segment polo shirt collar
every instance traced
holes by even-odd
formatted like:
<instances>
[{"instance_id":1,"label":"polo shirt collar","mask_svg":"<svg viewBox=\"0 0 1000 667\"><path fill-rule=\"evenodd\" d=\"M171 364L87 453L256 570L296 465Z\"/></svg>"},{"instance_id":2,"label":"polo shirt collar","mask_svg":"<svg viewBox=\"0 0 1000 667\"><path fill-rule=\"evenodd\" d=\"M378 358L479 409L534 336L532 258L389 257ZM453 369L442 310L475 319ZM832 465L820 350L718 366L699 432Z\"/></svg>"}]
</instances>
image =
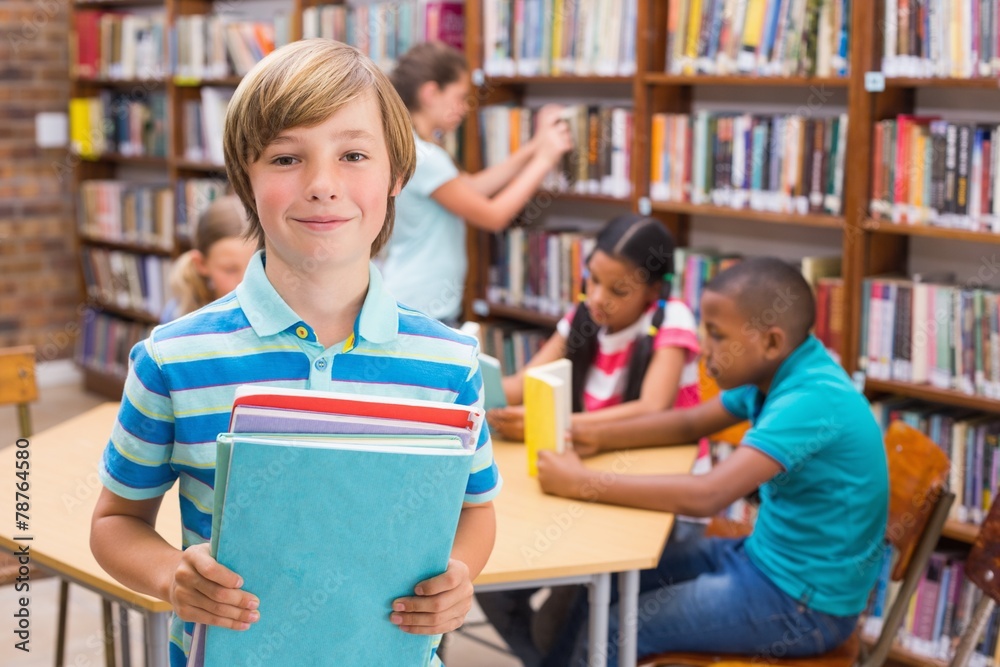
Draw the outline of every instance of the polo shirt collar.
<instances>
[{"instance_id":1,"label":"polo shirt collar","mask_svg":"<svg viewBox=\"0 0 1000 667\"><path fill-rule=\"evenodd\" d=\"M272 336L287 330L292 330L306 323L288 305L276 291L266 276L264 251L260 250L252 257L242 281L236 290L237 297L250 325L259 337ZM369 287L360 313L354 324L354 336L376 344L384 344L394 339L398 332L398 310L394 297L385 289L381 275L377 268L369 261Z\"/></svg>"},{"instance_id":2,"label":"polo shirt collar","mask_svg":"<svg viewBox=\"0 0 1000 667\"><path fill-rule=\"evenodd\" d=\"M805 341L786 358L779 367L770 385L768 394L773 394L776 389L782 382L787 380L794 375L797 368L801 368L800 364L806 359L811 357L818 352L824 352L823 344L814 335L810 334ZM803 367L815 367L812 365L807 365Z\"/></svg>"}]
</instances>

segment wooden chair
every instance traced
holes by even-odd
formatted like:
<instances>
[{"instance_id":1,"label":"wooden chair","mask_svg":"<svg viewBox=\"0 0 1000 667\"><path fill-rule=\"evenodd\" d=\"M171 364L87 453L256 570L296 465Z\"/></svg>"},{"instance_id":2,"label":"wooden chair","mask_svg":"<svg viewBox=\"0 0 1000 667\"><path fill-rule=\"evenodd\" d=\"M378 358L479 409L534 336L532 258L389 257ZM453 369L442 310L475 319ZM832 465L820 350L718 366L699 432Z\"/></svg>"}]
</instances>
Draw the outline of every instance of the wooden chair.
<instances>
[{"instance_id":1,"label":"wooden chair","mask_svg":"<svg viewBox=\"0 0 1000 667\"><path fill-rule=\"evenodd\" d=\"M963 633L950 667L966 667L1000 598L1000 500L994 501L987 517L981 527L966 561L965 568L966 577L984 594L981 600L977 603L968 626Z\"/></svg>"},{"instance_id":2,"label":"wooden chair","mask_svg":"<svg viewBox=\"0 0 1000 667\"><path fill-rule=\"evenodd\" d=\"M0 405L15 405L18 411L19 438L28 438L33 434L29 404L38 400L38 391L35 372L35 349L31 345L0 349ZM68 581L60 579L55 665L61 667L65 664L65 654L68 600ZM0 586L10 585L15 582L19 574L20 563L10 554L0 551ZM108 660L110 667L116 665L113 639L107 644L111 625L110 603L105 603L103 612ZM30 574L32 581L52 575L48 572L32 567Z\"/></svg>"},{"instance_id":3,"label":"wooden chair","mask_svg":"<svg viewBox=\"0 0 1000 667\"><path fill-rule=\"evenodd\" d=\"M946 520L955 495L945 490L949 469L949 461L941 449L925 435L899 421L891 424L884 438L889 470L890 504L885 541L897 550L897 558L890 576L895 581L902 581L898 594L884 621L881 634L868 652L863 649L859 630L855 631L844 644L822 655L804 658L792 658L686 653L666 653L644 658L638 662L643 667L665 667L669 665L682 665L690 667L758 667L763 664L780 667L850 667L857 663L864 667L879 667L885 662L906 612L909 601L917 586ZM741 532L733 525L721 526L713 522L706 534L733 536Z\"/></svg>"}]
</instances>

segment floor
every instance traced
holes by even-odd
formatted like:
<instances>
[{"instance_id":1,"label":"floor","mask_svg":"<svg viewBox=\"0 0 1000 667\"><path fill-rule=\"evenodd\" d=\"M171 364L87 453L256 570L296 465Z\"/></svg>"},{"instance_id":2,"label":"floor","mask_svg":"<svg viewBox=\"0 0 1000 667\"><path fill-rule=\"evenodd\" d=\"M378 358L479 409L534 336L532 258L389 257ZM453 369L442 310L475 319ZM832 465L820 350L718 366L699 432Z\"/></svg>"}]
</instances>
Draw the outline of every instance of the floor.
<instances>
[{"instance_id":1,"label":"floor","mask_svg":"<svg viewBox=\"0 0 1000 667\"><path fill-rule=\"evenodd\" d=\"M30 591L31 634L28 654L16 649L11 631L13 627L9 610L15 609L15 600L24 593L16 593L11 586L0 589L0 629L0 665L7 667L51 667L54 663L58 582L49 578L33 582ZM67 667L101 667L106 664L100 623L101 609L100 598L95 594L75 586L70 586L67 650L65 663ZM482 623L482 613L475 606L467 619L467 625L462 633L453 633L447 638L446 655L448 667L517 667L521 663L502 650L485 645L481 642L503 647L502 642L490 626ZM42 387L40 401L32 405L33 428L36 433L104 402L105 398L87 393L74 384ZM18 428L14 409L2 409L0 413L0 447L9 446L17 437ZM132 638L132 664L141 666L141 617L131 611L129 625Z\"/></svg>"}]
</instances>

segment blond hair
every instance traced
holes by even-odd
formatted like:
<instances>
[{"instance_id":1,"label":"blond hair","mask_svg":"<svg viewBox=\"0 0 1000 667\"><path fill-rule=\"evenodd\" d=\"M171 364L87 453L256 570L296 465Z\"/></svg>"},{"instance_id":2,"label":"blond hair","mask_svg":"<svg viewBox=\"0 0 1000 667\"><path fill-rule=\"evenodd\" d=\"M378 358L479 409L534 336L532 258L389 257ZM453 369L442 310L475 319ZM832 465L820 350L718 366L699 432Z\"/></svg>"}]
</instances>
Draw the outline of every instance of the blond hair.
<instances>
[{"instance_id":1,"label":"blond hair","mask_svg":"<svg viewBox=\"0 0 1000 667\"><path fill-rule=\"evenodd\" d=\"M244 77L229 103L225 122L224 137L225 161L229 180L250 216L251 234L263 243L263 234L249 177L249 167L280 133L291 128L310 127L320 124L341 108L367 94L373 94L379 107L390 164L390 188L405 184L413 173L416 158L410 116L389 80L372 61L355 48L339 42L323 39L309 39L298 41L277 49L262 60ZM384 246L391 234L394 220L394 198L387 192L386 217L382 228L371 249L372 257Z\"/></svg>"},{"instance_id":2,"label":"blond hair","mask_svg":"<svg viewBox=\"0 0 1000 667\"><path fill-rule=\"evenodd\" d=\"M201 253L203 259L207 257L212 246L221 240L232 238L250 238L250 223L245 210L239 198L234 195L226 195L213 201L198 219L193 238L192 249L182 254L175 262L170 272L169 287L177 302L177 307L174 316L180 316L194 311L215 300L215 294L206 277L197 270L195 259L195 252Z\"/></svg>"}]
</instances>

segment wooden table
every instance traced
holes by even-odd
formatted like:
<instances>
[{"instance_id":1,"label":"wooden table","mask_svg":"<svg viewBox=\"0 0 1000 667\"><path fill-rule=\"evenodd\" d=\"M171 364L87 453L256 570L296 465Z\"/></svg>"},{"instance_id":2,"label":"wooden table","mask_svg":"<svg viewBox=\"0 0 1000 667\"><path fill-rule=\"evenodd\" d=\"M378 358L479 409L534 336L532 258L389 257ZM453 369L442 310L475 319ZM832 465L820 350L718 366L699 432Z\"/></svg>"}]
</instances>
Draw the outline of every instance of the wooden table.
<instances>
[{"instance_id":1,"label":"wooden table","mask_svg":"<svg viewBox=\"0 0 1000 667\"><path fill-rule=\"evenodd\" d=\"M620 665L634 665L639 570L655 566L673 523L673 515L592 504L544 495L533 478L528 477L523 445L497 442L494 453L505 481L503 490L496 501L498 534L493 554L474 584L481 591L586 582L591 594L591 666L605 665L611 573L620 573L623 638ZM64 578L144 614L146 621L146 664L151 667L167 666L169 603L133 591L114 580L97 563L89 548L90 517L102 488L96 471L118 410L118 403L106 403L31 438L29 448L30 507L27 531L15 527L15 464L18 448L15 444L0 451L0 470L6 470L8 490L0 493L0 548L15 552L29 544L32 563L49 569ZM595 458L587 464L611 474L676 473L689 471L695 456L695 447L677 447L614 453ZM176 485L167 495L160 509L156 529L173 545L179 547L181 533Z\"/></svg>"},{"instance_id":2,"label":"wooden table","mask_svg":"<svg viewBox=\"0 0 1000 667\"><path fill-rule=\"evenodd\" d=\"M656 566L673 524L673 514L596 504L545 495L534 478L528 477L525 447L520 444L495 441L494 455L504 480L503 490L495 501L497 516L497 539L491 558L475 582L477 591L502 590L573 583L588 584L590 599L590 667L604 667L606 660L611 575L618 572L622 640L619 649L619 664L628 667L636 665L636 643L639 571ZM690 470L696 455L696 446L685 446L613 452L588 460L587 465L612 475L627 474L685 473Z\"/></svg>"},{"instance_id":3,"label":"wooden table","mask_svg":"<svg viewBox=\"0 0 1000 667\"><path fill-rule=\"evenodd\" d=\"M20 547L28 545L31 563L53 571L60 577L96 592L104 598L122 604L120 619L127 619L125 607L137 610L145 616L147 639L145 648L146 664L152 667L165 667L168 663L168 625L171 608L169 603L133 591L114 580L98 565L89 547L91 516L102 487L96 470L118 412L119 403L109 402L33 436L28 445L30 507L27 530L19 530L15 524L15 482L22 482L14 476L18 446L9 444L0 453L0 548L16 553ZM156 528L174 546L180 547L181 532L176 485L167 495L159 514Z\"/></svg>"}]
</instances>

